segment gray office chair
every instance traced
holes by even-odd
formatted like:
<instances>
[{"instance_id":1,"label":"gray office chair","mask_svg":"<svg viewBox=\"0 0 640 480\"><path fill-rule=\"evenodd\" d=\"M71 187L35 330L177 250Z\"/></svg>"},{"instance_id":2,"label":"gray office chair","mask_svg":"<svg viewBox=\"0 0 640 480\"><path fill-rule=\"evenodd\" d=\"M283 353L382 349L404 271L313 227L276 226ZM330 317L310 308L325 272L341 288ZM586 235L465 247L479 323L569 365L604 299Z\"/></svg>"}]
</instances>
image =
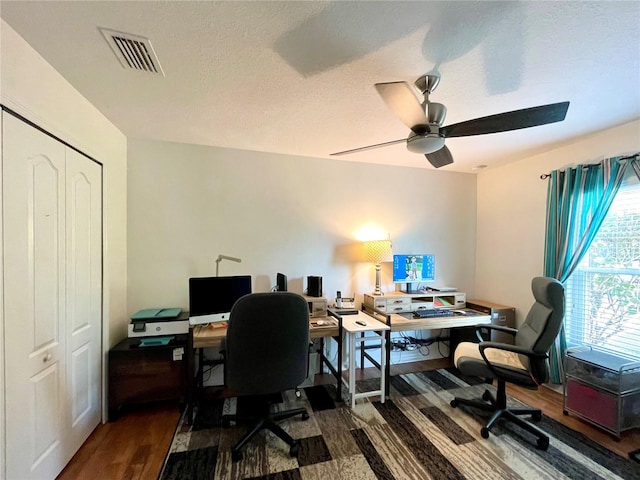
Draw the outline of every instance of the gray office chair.
<instances>
[{"instance_id":1,"label":"gray office chair","mask_svg":"<svg viewBox=\"0 0 640 480\"><path fill-rule=\"evenodd\" d=\"M242 459L241 448L263 428L267 428L289 445L290 456L297 456L299 444L275 422L298 415L304 420L310 418L304 407L270 414L270 397L285 391L295 389L306 379L308 372L309 338L309 312L307 303L303 297L293 293L277 292L273 293L256 293L243 296L234 304L229 319L226 339L223 346L225 385L239 396L251 396L258 399L262 410L257 413L248 415L222 415L222 427L228 427L232 421L238 423L253 423L252 427L232 449L232 461Z\"/></svg>"},{"instance_id":2,"label":"gray office chair","mask_svg":"<svg viewBox=\"0 0 640 480\"><path fill-rule=\"evenodd\" d=\"M537 437L537 447L542 450L547 450L549 443L549 437L537 427L519 417L519 415L531 415L534 421L539 421L543 415L540 409L507 407L506 382L534 389L540 384L548 381L548 352L560 329L564 314L564 288L560 282L552 278L537 277L532 280L532 290L535 301L521 327L517 329L493 325L482 325L477 327L478 337L484 328L514 334L514 345L482 340L478 343L464 342L459 344L454 353L454 364L463 375L483 377L491 384L494 378L498 381L496 397L487 389L482 396L483 402L456 397L450 402L450 406L467 405L495 413L481 430L482 438L488 438L490 430L501 417L517 424Z\"/></svg>"}]
</instances>

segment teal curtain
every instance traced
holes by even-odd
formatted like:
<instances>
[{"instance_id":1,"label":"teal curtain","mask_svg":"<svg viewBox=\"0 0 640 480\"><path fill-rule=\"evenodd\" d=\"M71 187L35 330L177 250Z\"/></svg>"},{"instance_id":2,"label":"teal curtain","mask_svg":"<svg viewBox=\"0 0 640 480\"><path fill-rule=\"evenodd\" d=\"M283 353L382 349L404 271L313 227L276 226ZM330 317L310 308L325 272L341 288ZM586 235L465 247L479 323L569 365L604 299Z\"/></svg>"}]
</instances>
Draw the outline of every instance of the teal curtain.
<instances>
[{"instance_id":1,"label":"teal curtain","mask_svg":"<svg viewBox=\"0 0 640 480\"><path fill-rule=\"evenodd\" d=\"M544 258L544 275L555 278L564 283L582 259L601 225L619 188L623 181L628 165L637 161L637 157L621 159L617 157L604 160L598 164L584 165L551 172L547 193L547 210ZM563 327L550 354L550 383L561 384L564 376L562 360L566 351L566 339Z\"/></svg>"}]
</instances>

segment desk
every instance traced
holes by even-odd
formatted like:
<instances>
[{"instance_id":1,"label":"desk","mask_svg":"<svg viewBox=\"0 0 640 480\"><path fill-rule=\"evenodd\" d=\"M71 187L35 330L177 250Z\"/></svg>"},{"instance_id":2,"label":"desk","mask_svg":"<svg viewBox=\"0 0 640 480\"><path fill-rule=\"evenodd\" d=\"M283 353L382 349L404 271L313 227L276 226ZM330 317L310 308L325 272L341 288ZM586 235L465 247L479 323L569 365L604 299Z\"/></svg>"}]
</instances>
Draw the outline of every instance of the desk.
<instances>
[{"instance_id":1,"label":"desk","mask_svg":"<svg viewBox=\"0 0 640 480\"><path fill-rule=\"evenodd\" d=\"M193 409L195 398L194 393L197 387L199 392L203 385L202 379L204 358L203 349L209 347L219 347L226 336L227 330L226 326L218 326L211 328L207 325L197 325L190 328L187 340L188 370L187 377L187 421L189 425L193 418ZM339 371L342 360L342 319L338 317L315 317L310 319L309 325L310 339L321 338L320 354L320 365L326 365L335 377L337 384L337 401L341 401L341 375ZM324 338L333 338L338 344L337 370L324 354ZM198 372L195 371L195 353L197 349L199 356ZM193 384L197 373L197 384ZM318 322L324 323L318 326Z\"/></svg>"},{"instance_id":2,"label":"desk","mask_svg":"<svg viewBox=\"0 0 640 480\"><path fill-rule=\"evenodd\" d=\"M391 332L397 332L418 330L447 329L472 326L482 324L491 324L491 316L470 310L462 309L471 313L467 315L457 315L440 317L420 318L414 318L407 314L388 313L384 311L362 304L363 311L377 320L390 327L385 333L386 339L385 362L384 374L385 380L385 389L387 396L389 393L390 371L391 339L390 338ZM379 363L362 349L361 352L361 362L364 362L365 357L378 368L382 368Z\"/></svg>"},{"instance_id":3,"label":"desk","mask_svg":"<svg viewBox=\"0 0 640 480\"><path fill-rule=\"evenodd\" d=\"M351 396L351 407L355 407L355 400L359 398L364 398L379 395L381 403L384 403L385 397L385 365L386 361L385 354L386 349L385 346L387 340L385 333L390 327L362 312L358 312L358 315L349 315L342 318L342 326L344 335L347 337L348 367L348 389ZM378 390L356 393L355 380L356 360L356 345L358 342L362 353L364 350L364 343L379 340L381 349L380 370L380 387ZM364 356L361 356L361 368L364 368ZM359 321L364 324L355 323Z\"/></svg>"}]
</instances>

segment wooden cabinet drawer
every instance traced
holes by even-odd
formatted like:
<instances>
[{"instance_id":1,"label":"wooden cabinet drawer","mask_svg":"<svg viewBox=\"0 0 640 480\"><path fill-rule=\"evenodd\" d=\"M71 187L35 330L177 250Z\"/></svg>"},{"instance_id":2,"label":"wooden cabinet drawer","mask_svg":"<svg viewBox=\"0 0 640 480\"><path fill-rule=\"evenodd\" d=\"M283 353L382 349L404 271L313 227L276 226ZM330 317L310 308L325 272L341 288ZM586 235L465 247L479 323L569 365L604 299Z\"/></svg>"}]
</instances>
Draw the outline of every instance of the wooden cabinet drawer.
<instances>
[{"instance_id":1,"label":"wooden cabinet drawer","mask_svg":"<svg viewBox=\"0 0 640 480\"><path fill-rule=\"evenodd\" d=\"M404 298L399 298L388 298L386 302L387 306L386 311L390 313L408 312L411 311L412 303L411 298L403 297Z\"/></svg>"}]
</instances>

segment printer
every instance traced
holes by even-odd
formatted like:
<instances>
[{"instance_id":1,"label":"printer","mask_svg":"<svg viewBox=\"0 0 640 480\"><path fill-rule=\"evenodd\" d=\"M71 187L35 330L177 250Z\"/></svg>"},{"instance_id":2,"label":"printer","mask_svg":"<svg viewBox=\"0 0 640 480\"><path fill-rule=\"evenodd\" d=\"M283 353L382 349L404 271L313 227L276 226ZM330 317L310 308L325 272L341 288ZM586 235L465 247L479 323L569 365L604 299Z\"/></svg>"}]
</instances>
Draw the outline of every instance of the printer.
<instances>
[{"instance_id":1,"label":"printer","mask_svg":"<svg viewBox=\"0 0 640 480\"><path fill-rule=\"evenodd\" d=\"M131 317L131 321L128 327L128 337L143 337L165 335L187 334L189 331L189 316L187 312L182 312L181 308L156 308L154 309L144 309L137 312Z\"/></svg>"}]
</instances>

